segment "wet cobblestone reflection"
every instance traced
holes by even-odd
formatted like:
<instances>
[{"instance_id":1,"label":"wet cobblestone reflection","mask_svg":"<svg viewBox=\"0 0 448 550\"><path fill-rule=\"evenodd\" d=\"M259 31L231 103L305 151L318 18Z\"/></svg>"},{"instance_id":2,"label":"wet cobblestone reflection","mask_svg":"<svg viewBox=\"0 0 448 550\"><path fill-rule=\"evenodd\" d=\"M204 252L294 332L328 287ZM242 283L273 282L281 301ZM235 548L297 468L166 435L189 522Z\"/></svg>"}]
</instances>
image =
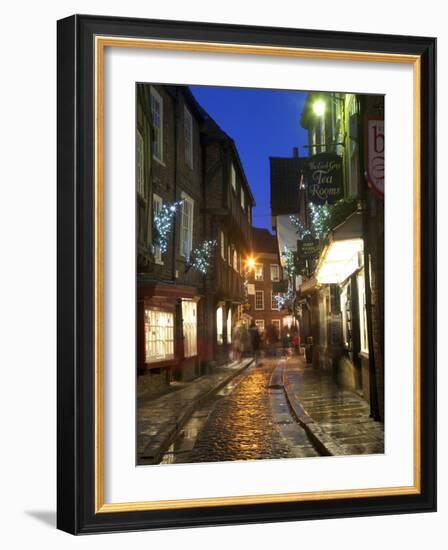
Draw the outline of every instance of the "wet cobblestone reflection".
<instances>
[{"instance_id":1,"label":"wet cobblestone reflection","mask_svg":"<svg viewBox=\"0 0 448 550\"><path fill-rule=\"evenodd\" d=\"M215 396L214 401L195 413L164 457L162 463L208 462L279 458L303 456L314 456L318 454L308 440L303 430L295 423L290 414L282 390L268 388L270 379L276 364L275 360L264 360L259 367L251 367Z\"/></svg>"}]
</instances>

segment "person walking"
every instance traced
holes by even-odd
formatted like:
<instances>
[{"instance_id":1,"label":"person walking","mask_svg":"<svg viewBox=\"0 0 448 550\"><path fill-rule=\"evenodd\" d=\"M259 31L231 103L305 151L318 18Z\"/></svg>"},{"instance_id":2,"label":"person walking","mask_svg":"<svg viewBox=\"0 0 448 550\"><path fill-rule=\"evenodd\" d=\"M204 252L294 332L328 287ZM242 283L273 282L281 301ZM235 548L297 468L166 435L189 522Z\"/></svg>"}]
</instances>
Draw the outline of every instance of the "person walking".
<instances>
[{"instance_id":1,"label":"person walking","mask_svg":"<svg viewBox=\"0 0 448 550\"><path fill-rule=\"evenodd\" d=\"M258 328L253 320L252 321L249 330L250 337L251 341L252 352L254 357L255 362L255 366L258 367L259 363L260 349L261 339L260 334Z\"/></svg>"}]
</instances>

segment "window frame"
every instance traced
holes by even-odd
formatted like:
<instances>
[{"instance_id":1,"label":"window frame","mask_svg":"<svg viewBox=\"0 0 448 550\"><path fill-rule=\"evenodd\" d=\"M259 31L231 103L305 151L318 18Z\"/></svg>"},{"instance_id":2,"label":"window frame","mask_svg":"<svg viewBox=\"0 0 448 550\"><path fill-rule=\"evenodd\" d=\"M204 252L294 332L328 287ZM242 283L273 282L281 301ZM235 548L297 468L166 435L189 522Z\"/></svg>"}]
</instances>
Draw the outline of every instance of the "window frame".
<instances>
[{"instance_id":1,"label":"window frame","mask_svg":"<svg viewBox=\"0 0 448 550\"><path fill-rule=\"evenodd\" d=\"M184 152L185 162L188 167L193 171L193 149L194 145L193 126L193 117L191 113L184 104ZM188 139L187 137L188 133L188 128L190 134Z\"/></svg>"},{"instance_id":2,"label":"window frame","mask_svg":"<svg viewBox=\"0 0 448 550\"><path fill-rule=\"evenodd\" d=\"M259 264L255 264L254 271L254 281L257 282L263 282L264 280L264 264L262 263L257 263ZM257 269L260 268L261 268L261 278L257 277Z\"/></svg>"},{"instance_id":3,"label":"window frame","mask_svg":"<svg viewBox=\"0 0 448 550\"><path fill-rule=\"evenodd\" d=\"M280 282L280 268L279 264L270 264L270 278L271 282ZM276 268L277 272L277 277L275 278L273 278L273 268Z\"/></svg>"},{"instance_id":4,"label":"window frame","mask_svg":"<svg viewBox=\"0 0 448 550\"><path fill-rule=\"evenodd\" d=\"M230 183L231 187L235 194L237 193L236 178L236 171L235 166L233 162L231 162L230 165Z\"/></svg>"},{"instance_id":5,"label":"window frame","mask_svg":"<svg viewBox=\"0 0 448 550\"><path fill-rule=\"evenodd\" d=\"M161 164L164 164L164 119L163 98L157 90L152 85L150 88L150 102L151 122L155 138L152 143L152 157ZM155 126L155 119L153 105L153 101L159 102L159 126Z\"/></svg>"},{"instance_id":6,"label":"window frame","mask_svg":"<svg viewBox=\"0 0 448 550\"><path fill-rule=\"evenodd\" d=\"M153 220L154 220L156 213L155 205L157 204L160 205L160 211L163 206L163 198L157 194L153 192L153 199L152 210ZM154 251L154 259L155 263L159 265L163 265L163 260L162 253L159 245L153 245Z\"/></svg>"},{"instance_id":7,"label":"window frame","mask_svg":"<svg viewBox=\"0 0 448 550\"><path fill-rule=\"evenodd\" d=\"M179 248L179 255L187 259L191 253L193 246L194 217L194 199L184 192L181 192L181 198L182 202L180 210L180 225ZM188 227L188 240L187 245L188 251L186 250L185 245L186 240L185 235L185 231L186 225L184 222L186 214L186 205L189 205L190 209L190 215Z\"/></svg>"},{"instance_id":8,"label":"window frame","mask_svg":"<svg viewBox=\"0 0 448 550\"><path fill-rule=\"evenodd\" d=\"M281 295L283 293L279 292L275 292L271 290L271 310L274 311L280 311L280 308L276 301L275 304L275 308L274 305L274 300L275 296Z\"/></svg>"},{"instance_id":9,"label":"window frame","mask_svg":"<svg viewBox=\"0 0 448 550\"><path fill-rule=\"evenodd\" d=\"M254 304L254 309L257 311L264 311L265 307L264 290L255 289ZM262 299L261 298L262 306L263 307L257 307L257 294L260 295L261 295Z\"/></svg>"}]
</instances>

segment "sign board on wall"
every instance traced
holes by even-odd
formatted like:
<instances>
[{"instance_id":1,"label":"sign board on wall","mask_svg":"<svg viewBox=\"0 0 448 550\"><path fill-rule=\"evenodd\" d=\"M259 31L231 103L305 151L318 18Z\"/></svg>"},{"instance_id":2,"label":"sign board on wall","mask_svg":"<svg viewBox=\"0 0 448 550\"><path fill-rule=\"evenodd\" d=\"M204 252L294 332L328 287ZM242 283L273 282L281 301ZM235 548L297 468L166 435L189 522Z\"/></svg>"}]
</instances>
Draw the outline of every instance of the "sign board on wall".
<instances>
[{"instance_id":1,"label":"sign board on wall","mask_svg":"<svg viewBox=\"0 0 448 550\"><path fill-rule=\"evenodd\" d=\"M384 118L367 116L365 122L365 153L366 173L369 184L379 196L384 197Z\"/></svg>"},{"instance_id":2,"label":"sign board on wall","mask_svg":"<svg viewBox=\"0 0 448 550\"><path fill-rule=\"evenodd\" d=\"M297 240L297 250L298 262L305 259L313 259L319 257L319 239L314 238L310 235L306 235L301 239Z\"/></svg>"}]
</instances>

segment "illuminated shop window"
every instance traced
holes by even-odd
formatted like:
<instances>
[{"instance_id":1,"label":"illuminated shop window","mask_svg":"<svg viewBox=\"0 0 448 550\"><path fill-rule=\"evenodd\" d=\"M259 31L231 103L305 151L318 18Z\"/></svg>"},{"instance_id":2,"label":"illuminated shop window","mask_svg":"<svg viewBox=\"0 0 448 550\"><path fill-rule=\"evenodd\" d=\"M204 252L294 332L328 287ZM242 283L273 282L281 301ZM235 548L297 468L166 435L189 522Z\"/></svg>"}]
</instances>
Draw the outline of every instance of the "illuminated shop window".
<instances>
[{"instance_id":1,"label":"illuminated shop window","mask_svg":"<svg viewBox=\"0 0 448 550\"><path fill-rule=\"evenodd\" d=\"M223 309L222 307L218 307L216 313L217 338L218 345L223 343Z\"/></svg>"},{"instance_id":2,"label":"illuminated shop window","mask_svg":"<svg viewBox=\"0 0 448 550\"><path fill-rule=\"evenodd\" d=\"M169 359L174 357L174 317L173 313L147 309L145 312L145 360L148 363Z\"/></svg>"},{"instance_id":3,"label":"illuminated shop window","mask_svg":"<svg viewBox=\"0 0 448 550\"><path fill-rule=\"evenodd\" d=\"M189 300L182 300L182 315L183 325L184 347L184 357L191 357L197 355L197 306L196 302Z\"/></svg>"},{"instance_id":4,"label":"illuminated shop window","mask_svg":"<svg viewBox=\"0 0 448 550\"><path fill-rule=\"evenodd\" d=\"M227 342L229 343L231 342L232 332L232 311L229 307L227 318Z\"/></svg>"},{"instance_id":5,"label":"illuminated shop window","mask_svg":"<svg viewBox=\"0 0 448 550\"><path fill-rule=\"evenodd\" d=\"M368 345L367 314L366 312L365 281L364 274L364 270L361 270L357 276L358 295L359 301L359 309L360 331L360 346L361 352L367 353L369 352Z\"/></svg>"}]
</instances>

